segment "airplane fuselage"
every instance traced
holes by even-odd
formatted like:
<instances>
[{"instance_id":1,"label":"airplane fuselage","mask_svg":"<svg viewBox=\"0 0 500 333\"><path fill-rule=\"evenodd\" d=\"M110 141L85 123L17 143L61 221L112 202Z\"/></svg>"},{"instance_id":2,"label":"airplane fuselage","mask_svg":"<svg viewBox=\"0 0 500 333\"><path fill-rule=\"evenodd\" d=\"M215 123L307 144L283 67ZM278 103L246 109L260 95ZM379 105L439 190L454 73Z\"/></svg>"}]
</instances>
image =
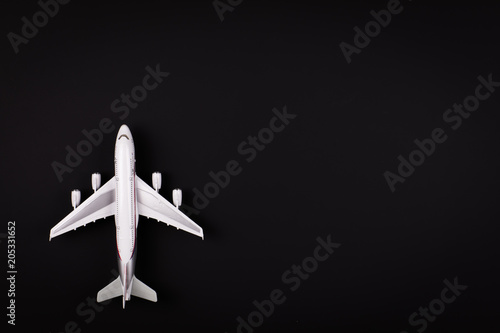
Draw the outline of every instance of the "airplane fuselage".
<instances>
[{"instance_id":1,"label":"airplane fuselage","mask_svg":"<svg viewBox=\"0 0 500 333\"><path fill-rule=\"evenodd\" d=\"M123 289L123 301L130 299L134 274L136 254L136 246L138 215L137 206L137 196L135 182L135 152L134 145L131 133L127 127L122 127L118 133L115 148L115 157L114 161L115 165L116 197L116 208L115 221L119 271Z\"/></svg>"}]
</instances>

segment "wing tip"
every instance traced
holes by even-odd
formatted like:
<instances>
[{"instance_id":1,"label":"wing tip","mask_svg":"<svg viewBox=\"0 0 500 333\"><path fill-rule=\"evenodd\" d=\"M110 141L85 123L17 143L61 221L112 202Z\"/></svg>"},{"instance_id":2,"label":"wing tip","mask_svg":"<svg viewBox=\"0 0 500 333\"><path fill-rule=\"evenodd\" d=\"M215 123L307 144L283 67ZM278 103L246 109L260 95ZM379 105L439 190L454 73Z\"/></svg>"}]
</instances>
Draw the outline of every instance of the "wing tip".
<instances>
[{"instance_id":1,"label":"wing tip","mask_svg":"<svg viewBox=\"0 0 500 333\"><path fill-rule=\"evenodd\" d=\"M49 243L54 236L55 238L54 233L53 228L52 230L51 228L49 235Z\"/></svg>"}]
</instances>

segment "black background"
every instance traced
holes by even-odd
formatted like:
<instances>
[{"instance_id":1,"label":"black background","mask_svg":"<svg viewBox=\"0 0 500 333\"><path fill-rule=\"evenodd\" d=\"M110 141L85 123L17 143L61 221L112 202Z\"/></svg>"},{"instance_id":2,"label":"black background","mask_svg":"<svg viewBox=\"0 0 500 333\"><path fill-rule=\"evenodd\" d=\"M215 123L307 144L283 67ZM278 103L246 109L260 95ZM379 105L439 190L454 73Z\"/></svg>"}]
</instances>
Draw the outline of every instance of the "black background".
<instances>
[{"instance_id":1,"label":"black background","mask_svg":"<svg viewBox=\"0 0 500 333\"><path fill-rule=\"evenodd\" d=\"M17 325L10 331L63 332L67 323L73 320L82 332L193 331L236 332L238 315L245 318L255 309L251 301L268 299L272 289L282 289L288 298L255 332L417 332L407 317L440 296L444 279L457 280L469 288L426 328L426 332L470 332L496 328L499 309L498 210L499 165L498 90L455 132L441 120L444 111L473 93L480 75L500 81L498 5L465 4L439 5L429 1L402 1L403 9L348 65L338 45L343 41L353 44L354 28L371 20L370 11L386 9L386 1L327 4L283 1L265 2L244 1L220 21L210 1L132 2L112 5L88 1L73 1L61 7L59 13L15 54L6 36L9 32L20 33L23 15L30 19L40 9L35 1L3 1L0 8L2 32L1 115L2 234L6 232L7 220L17 221ZM240 161L243 171L193 219L205 230L205 240L140 217L136 276L158 292L158 304L133 297L124 311L118 298L92 317L78 315L75 309L109 283L117 266L113 218L107 218L47 242L50 229L71 211L70 190L80 188L84 199L91 194L90 174L99 170L104 182L113 176L113 154L116 131L121 122L129 125L136 143L137 174L150 184L152 171L163 172L163 195L170 200L172 187L184 189L184 202L192 206L193 188L201 189L210 179L209 172L222 170L230 159ZM397 172L398 155L407 156L416 147L412 140L427 138L436 126L444 129L449 138L392 194L382 174L386 171ZM102 118L110 118L117 127L60 183L50 165L54 161L64 162L67 144L74 148L84 137L80 131L95 129ZM293 292L281 281L281 274L313 253L317 238L329 236L342 246ZM236 151L239 144L269 124L273 108L284 108L297 116L250 164ZM111 102L141 83L149 65L171 74L123 121L110 108ZM7 307L6 283L1 308ZM6 263L6 241L0 247Z\"/></svg>"}]
</instances>

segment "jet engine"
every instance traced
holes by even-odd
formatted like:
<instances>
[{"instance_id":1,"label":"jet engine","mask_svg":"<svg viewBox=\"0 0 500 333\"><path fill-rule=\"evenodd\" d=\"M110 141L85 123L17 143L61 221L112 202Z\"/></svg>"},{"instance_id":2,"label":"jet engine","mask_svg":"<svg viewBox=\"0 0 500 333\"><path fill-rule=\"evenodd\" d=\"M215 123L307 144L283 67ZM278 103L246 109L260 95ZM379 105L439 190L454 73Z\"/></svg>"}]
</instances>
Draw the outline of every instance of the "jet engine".
<instances>
[{"instance_id":1,"label":"jet engine","mask_svg":"<svg viewBox=\"0 0 500 333\"><path fill-rule=\"evenodd\" d=\"M73 208L76 209L76 207L80 204L81 198L81 192L78 190L76 189L71 192L71 200Z\"/></svg>"},{"instance_id":2,"label":"jet engine","mask_svg":"<svg viewBox=\"0 0 500 333\"><path fill-rule=\"evenodd\" d=\"M154 172L152 175L152 180L153 188L158 192L161 187L162 179L161 173L159 172Z\"/></svg>"},{"instance_id":3,"label":"jet engine","mask_svg":"<svg viewBox=\"0 0 500 333\"><path fill-rule=\"evenodd\" d=\"M101 177L100 173L93 173L92 176L92 187L95 193L100 187L101 185Z\"/></svg>"},{"instance_id":4,"label":"jet engine","mask_svg":"<svg viewBox=\"0 0 500 333\"><path fill-rule=\"evenodd\" d=\"M182 203L182 190L180 189L174 189L172 194L173 198L173 204L178 208Z\"/></svg>"}]
</instances>

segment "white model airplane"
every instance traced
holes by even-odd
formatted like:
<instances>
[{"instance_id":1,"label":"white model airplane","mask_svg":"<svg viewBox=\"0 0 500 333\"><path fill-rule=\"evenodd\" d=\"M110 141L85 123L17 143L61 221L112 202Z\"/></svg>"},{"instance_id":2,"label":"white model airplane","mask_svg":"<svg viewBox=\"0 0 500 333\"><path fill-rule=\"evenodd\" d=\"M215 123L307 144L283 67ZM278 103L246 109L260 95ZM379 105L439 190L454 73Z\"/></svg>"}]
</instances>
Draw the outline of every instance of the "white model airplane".
<instances>
[{"instance_id":1,"label":"white model airplane","mask_svg":"<svg viewBox=\"0 0 500 333\"><path fill-rule=\"evenodd\" d=\"M136 246L138 219L139 215L153 218L203 238L203 230L177 208L181 205L182 193L178 188L173 190L173 205L157 193L161 186L161 174L157 172L153 173L153 189L135 174L135 151L131 133L127 125L122 125L118 133L115 146L115 176L100 188L101 179L98 173L92 174L92 186L95 192L80 205L80 191L72 190L71 197L74 210L50 230L50 239L99 219L114 215L116 228L116 239L118 255L118 264L120 276L100 291L97 296L97 301L101 302L119 296L123 296L123 308L132 295L156 302L157 298L156 292L136 278L134 274L136 255Z\"/></svg>"}]
</instances>

